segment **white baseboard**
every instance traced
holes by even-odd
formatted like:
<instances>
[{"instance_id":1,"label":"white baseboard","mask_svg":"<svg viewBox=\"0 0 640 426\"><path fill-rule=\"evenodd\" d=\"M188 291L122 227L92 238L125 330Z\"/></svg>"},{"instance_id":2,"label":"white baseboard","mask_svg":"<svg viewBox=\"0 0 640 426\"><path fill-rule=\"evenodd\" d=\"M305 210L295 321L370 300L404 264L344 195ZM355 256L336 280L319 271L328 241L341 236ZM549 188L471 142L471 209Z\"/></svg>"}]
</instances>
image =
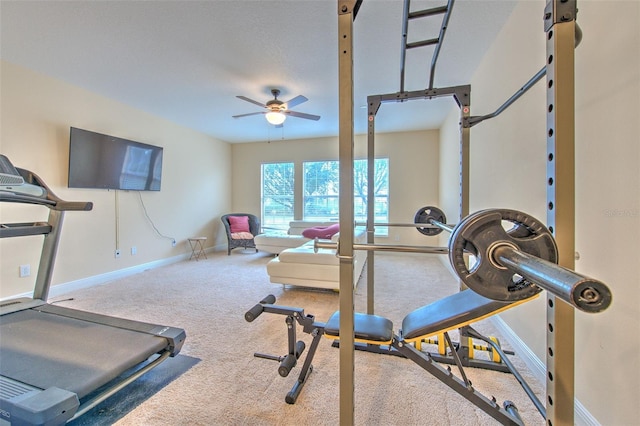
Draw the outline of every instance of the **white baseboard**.
<instances>
[{"instance_id":1,"label":"white baseboard","mask_svg":"<svg viewBox=\"0 0 640 426\"><path fill-rule=\"evenodd\" d=\"M70 292L94 286L103 284L110 281L129 276L143 271L178 262L189 258L189 254L183 254L174 257L158 260L106 273L64 283L52 286L49 292L49 298L60 296ZM5 299L13 299L21 297L33 297L33 292L27 292L22 294L12 296ZM3 297L0 301L5 300Z\"/></svg>"},{"instance_id":2,"label":"white baseboard","mask_svg":"<svg viewBox=\"0 0 640 426\"><path fill-rule=\"evenodd\" d=\"M191 253L186 253L172 257L150 262L102 274L89 277L52 286L49 292L49 298L59 296L74 291L102 284L110 281L128 276L151 269L189 259ZM226 251L226 245L221 244L213 247L205 248L205 253L214 253L220 251ZM29 291L21 294L18 294L3 298L0 298L0 302L5 300L33 296L33 292Z\"/></svg>"},{"instance_id":3,"label":"white baseboard","mask_svg":"<svg viewBox=\"0 0 640 426\"><path fill-rule=\"evenodd\" d=\"M509 342L518 356L523 360L534 376L542 383L546 383L546 374L547 376L546 366L513 331L498 314L490 318L493 324ZM600 426L600 424L579 401L575 398L574 409L574 424L578 426Z\"/></svg>"},{"instance_id":4,"label":"white baseboard","mask_svg":"<svg viewBox=\"0 0 640 426\"><path fill-rule=\"evenodd\" d=\"M212 247L211 251L215 252L222 251L227 251L227 245L225 244L219 244Z\"/></svg>"}]
</instances>

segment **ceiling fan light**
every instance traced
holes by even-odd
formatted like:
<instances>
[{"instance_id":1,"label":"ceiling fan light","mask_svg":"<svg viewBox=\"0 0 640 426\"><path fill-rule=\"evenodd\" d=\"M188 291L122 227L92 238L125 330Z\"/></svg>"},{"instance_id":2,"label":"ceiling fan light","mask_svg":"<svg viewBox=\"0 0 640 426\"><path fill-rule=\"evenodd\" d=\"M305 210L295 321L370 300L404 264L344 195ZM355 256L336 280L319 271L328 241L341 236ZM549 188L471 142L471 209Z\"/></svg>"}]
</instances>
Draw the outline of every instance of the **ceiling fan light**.
<instances>
[{"instance_id":1,"label":"ceiling fan light","mask_svg":"<svg viewBox=\"0 0 640 426\"><path fill-rule=\"evenodd\" d=\"M282 124L285 120L286 119L286 115L281 112L276 112L273 111L266 113L266 118L269 123L273 125L278 125Z\"/></svg>"}]
</instances>

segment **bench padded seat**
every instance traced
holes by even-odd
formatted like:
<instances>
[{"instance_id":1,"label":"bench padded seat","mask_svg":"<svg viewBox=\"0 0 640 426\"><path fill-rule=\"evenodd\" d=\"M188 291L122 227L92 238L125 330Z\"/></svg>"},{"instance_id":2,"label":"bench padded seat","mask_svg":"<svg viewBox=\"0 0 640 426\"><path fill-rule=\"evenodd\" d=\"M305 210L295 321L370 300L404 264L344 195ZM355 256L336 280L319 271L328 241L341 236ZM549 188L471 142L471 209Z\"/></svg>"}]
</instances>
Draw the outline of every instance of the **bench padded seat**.
<instances>
[{"instance_id":1,"label":"bench padded seat","mask_svg":"<svg viewBox=\"0 0 640 426\"><path fill-rule=\"evenodd\" d=\"M380 343L390 343L393 337L393 323L389 319L379 316L360 313L354 313L354 327L355 339L361 341ZM325 334L329 337L339 337L340 314L338 310L330 318L325 327Z\"/></svg>"},{"instance_id":2,"label":"bench padded seat","mask_svg":"<svg viewBox=\"0 0 640 426\"><path fill-rule=\"evenodd\" d=\"M403 319L402 328L402 341L412 341L432 336L465 326L501 312L511 307L531 299L526 299L516 302L505 302L488 299L469 289L467 289L417 309L410 313ZM393 325L391 321L383 317L359 313L354 313L354 327L355 339L372 343L389 342L393 339ZM325 327L325 334L329 337L339 337L339 311L331 316Z\"/></svg>"},{"instance_id":3,"label":"bench padded seat","mask_svg":"<svg viewBox=\"0 0 640 426\"><path fill-rule=\"evenodd\" d=\"M488 315L493 315L513 305L513 302L504 302L488 299L469 289L466 289L417 309L410 313L403 319L402 330L404 340L410 340L422 337L427 337L460 327L477 321Z\"/></svg>"}]
</instances>

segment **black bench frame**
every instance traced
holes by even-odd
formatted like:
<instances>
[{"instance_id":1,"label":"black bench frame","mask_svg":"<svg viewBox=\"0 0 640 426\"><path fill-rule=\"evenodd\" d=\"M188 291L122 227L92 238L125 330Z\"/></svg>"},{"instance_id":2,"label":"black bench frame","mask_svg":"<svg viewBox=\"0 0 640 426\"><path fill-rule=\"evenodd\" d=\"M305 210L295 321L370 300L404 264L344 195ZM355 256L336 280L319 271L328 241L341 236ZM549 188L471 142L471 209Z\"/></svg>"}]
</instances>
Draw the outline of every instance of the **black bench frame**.
<instances>
[{"instance_id":1,"label":"black bench frame","mask_svg":"<svg viewBox=\"0 0 640 426\"><path fill-rule=\"evenodd\" d=\"M403 340L402 331L394 333L388 328L379 331L378 337L372 335L370 326L368 338L362 339L359 331L372 319L387 321L391 328L391 322L379 316L356 313L354 317L355 341L358 349L385 354L398 355L411 360L499 422L506 425L524 425L517 408L511 401L505 400L501 408L494 397L489 398L477 391L465 374L463 364L446 330L443 334L451 351L453 363L457 365L460 377L454 375L450 366L444 367L440 365L438 357L418 349L412 344ZM256 357L279 361L278 373L285 378L295 366L305 350L305 342L297 340L296 323L302 327L302 332L312 335L312 341L298 378L284 400L291 405L295 403L313 369L312 361L322 336L339 339L335 326L335 318L330 319L327 323L316 321L314 316L305 313L303 308L275 305L275 296L269 295L245 314L245 319L251 322L264 312L286 316L288 339L288 353L282 356L254 353ZM518 381L543 417L546 415L544 406L517 370L499 344L477 332L468 324L466 328L470 337L484 341L498 353L504 366Z\"/></svg>"}]
</instances>

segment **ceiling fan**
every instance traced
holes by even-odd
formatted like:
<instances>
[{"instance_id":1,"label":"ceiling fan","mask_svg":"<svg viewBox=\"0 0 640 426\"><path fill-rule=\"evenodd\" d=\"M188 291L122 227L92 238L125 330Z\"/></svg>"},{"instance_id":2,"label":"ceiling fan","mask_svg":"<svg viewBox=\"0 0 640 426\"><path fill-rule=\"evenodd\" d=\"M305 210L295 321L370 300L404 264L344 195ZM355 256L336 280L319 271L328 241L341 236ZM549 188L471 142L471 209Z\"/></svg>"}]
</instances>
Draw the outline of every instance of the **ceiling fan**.
<instances>
[{"instance_id":1,"label":"ceiling fan","mask_svg":"<svg viewBox=\"0 0 640 426\"><path fill-rule=\"evenodd\" d=\"M290 109L309 100L305 96L299 95L287 102L279 101L280 90L276 89L272 89L271 92L275 98L263 104L244 96L235 96L238 98L251 103L257 105L266 109L266 111L256 112L232 116L235 118L239 118L253 115L264 114L269 123L278 126L282 126L287 116L290 116L317 121L321 118L320 116L294 111Z\"/></svg>"}]
</instances>

